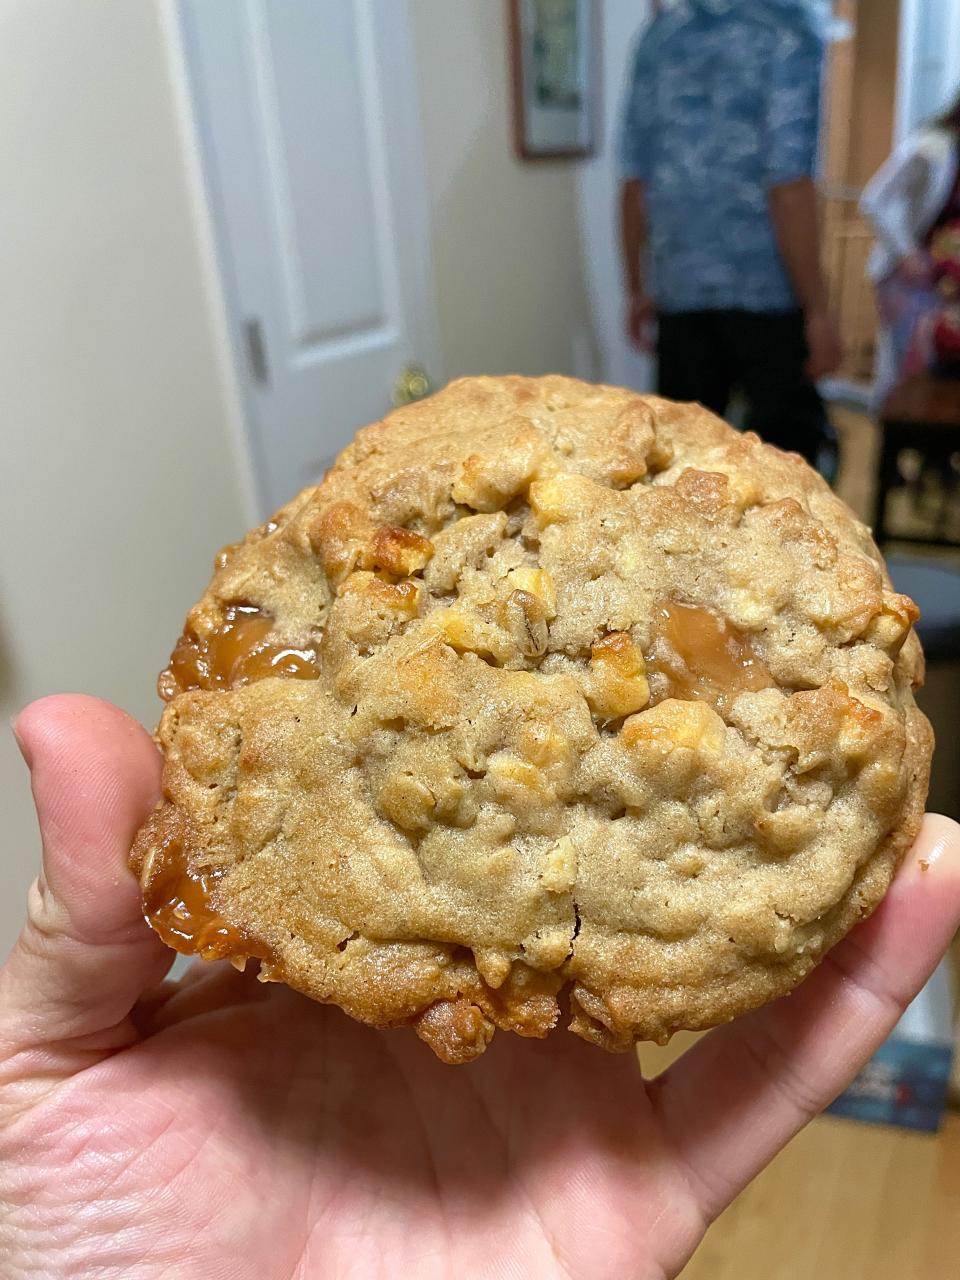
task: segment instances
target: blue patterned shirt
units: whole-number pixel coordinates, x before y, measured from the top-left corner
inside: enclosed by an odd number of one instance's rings
[[[762,312],[792,309],[798,304],[778,249],[768,206],[768,190],[775,185],[813,175],[816,157],[823,44],[812,11],[803,0],[680,0],[653,20],[639,40],[623,116],[620,151],[622,175],[645,182],[650,232],[651,291],[660,309],[667,312],[739,308]]]

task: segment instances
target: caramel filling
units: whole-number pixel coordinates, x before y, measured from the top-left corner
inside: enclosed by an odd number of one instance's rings
[[[773,680],[765,665],[756,653],[749,638],[739,633],[724,619],[708,609],[669,601],[655,612],[652,652],[645,662],[648,675],[656,673],[665,678],[667,689],[660,697],[707,701],[721,714],[739,693],[772,687]]]
[[[188,632],[181,636],[172,654],[169,667],[161,673],[158,683],[159,695],[167,701],[181,692],[194,689],[215,690],[227,689],[273,676],[312,680],[319,676],[316,651],[311,647],[300,648],[269,642],[273,621],[272,617],[253,606],[234,605],[227,608],[223,623],[203,640]]]
[[[206,960],[217,960],[235,956],[268,958],[267,948],[250,940],[239,930],[223,919],[212,905],[212,896],[224,870],[193,871],[188,868],[182,842],[172,838],[163,842],[155,854],[156,861],[149,882],[143,889],[143,909],[146,920],[166,945],[184,954],[198,954]]]

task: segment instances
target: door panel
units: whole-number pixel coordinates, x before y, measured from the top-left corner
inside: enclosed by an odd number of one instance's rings
[[[291,339],[302,349],[322,345],[325,338],[383,327],[386,311],[381,260],[386,247],[377,235],[376,199],[378,176],[373,167],[368,132],[381,129],[380,111],[365,112],[366,103],[379,104],[376,89],[365,72],[373,60],[369,47],[361,53],[361,40],[369,44],[369,32],[358,31],[357,6],[349,0],[325,0],[323,24],[316,22],[313,10],[300,4],[272,4],[257,0],[254,48],[260,114],[271,177],[271,199],[286,295]]]

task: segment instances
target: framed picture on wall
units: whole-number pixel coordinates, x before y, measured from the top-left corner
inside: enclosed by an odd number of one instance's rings
[[[598,10],[601,0],[508,0],[514,99],[514,130],[517,153],[523,159],[573,158],[590,156],[595,151],[598,85]]]

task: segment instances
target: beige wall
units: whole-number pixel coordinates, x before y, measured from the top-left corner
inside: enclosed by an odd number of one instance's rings
[[[3,819],[0,865],[0,952],[9,944],[36,861],[36,843],[25,775],[5,724],[19,706],[44,692],[74,689],[102,694],[152,723],[158,710],[152,684],[180,619],[205,581],[212,552],[247,525],[207,304],[159,12],[155,0],[8,0],[0,9],[0,170],[6,175],[0,213],[0,405],[0,791]]]
[[[499,0],[410,0],[417,53],[439,327],[445,374],[516,372],[535,374],[550,371],[593,373],[594,357],[582,274],[578,222],[577,166],[568,162],[521,163],[513,157],[506,33],[506,6]]]

